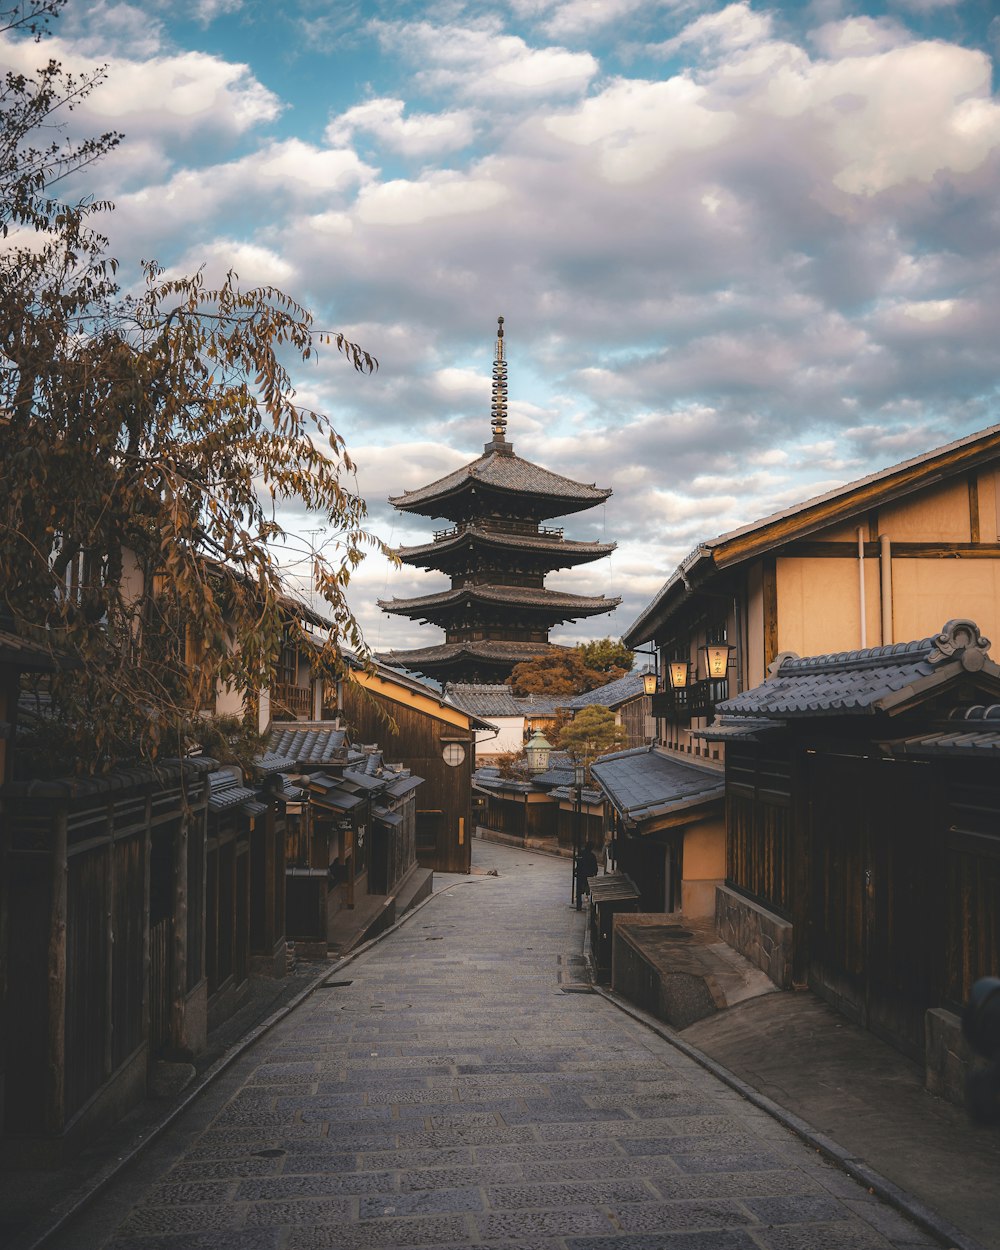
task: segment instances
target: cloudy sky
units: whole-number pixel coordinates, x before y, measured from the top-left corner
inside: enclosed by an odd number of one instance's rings
[[[122,148],[88,175],[87,191],[117,203],[106,228],[127,277],[141,256],[179,271],[236,269],[245,283],[274,282],[378,356],[380,371],[366,380],[332,356],[298,373],[299,398],[331,413],[356,460],[375,531],[393,544],[422,541],[436,523],[394,514],[384,500],[473,460],[489,436],[490,373],[497,314],[506,316],[511,440],[520,456],[615,492],[605,507],[566,520],[569,536],[617,540],[612,558],[549,578],[553,588],[622,596],[618,612],[554,632],[558,642],[621,633],[697,541],[998,420],[997,386],[1000,357],[1000,99],[996,93],[1000,27],[995,0],[745,0],[283,0],[139,0],[135,3],[70,1],[45,51],[75,69],[106,63],[108,80],[78,116],[82,125],[125,132]],[[428,645],[442,634],[378,612],[374,599],[433,592],[444,579],[370,558],[356,575],[351,600],[373,647]],[[0,58],[17,66],[38,62],[39,48],[4,42]],[[322,541],[316,518],[288,517],[304,545]]]

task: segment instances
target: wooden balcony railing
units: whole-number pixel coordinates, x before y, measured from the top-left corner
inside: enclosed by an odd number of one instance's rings
[[[286,683],[277,682],[271,689],[271,700],[272,714],[279,709],[288,713],[297,718],[310,719],[312,714],[312,686],[303,687]]]

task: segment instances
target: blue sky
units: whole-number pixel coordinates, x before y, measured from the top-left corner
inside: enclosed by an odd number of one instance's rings
[[[147,0],[135,4],[70,0],[47,50],[75,70],[106,62],[108,80],[73,120],[84,129],[120,128],[127,140],[79,189],[117,204],[105,227],[128,283],[139,257],[154,257],[176,272],[237,270],[246,283],[274,282],[380,358],[379,374],[363,380],[332,356],[296,376],[301,400],[330,412],[355,458],[375,531],[395,544],[421,541],[434,524],[393,514],[384,501],[475,458],[489,435],[489,378],[497,314],[505,315],[510,379],[510,437],[519,455],[615,492],[604,508],[566,520],[568,534],[618,540],[611,559],[549,579],[554,588],[623,596],[619,612],[556,632],[562,642],[623,631],[697,541],[998,420],[1000,109],[996,83],[1000,27],[993,0],[815,0],[808,4],[674,0],[441,0],[440,4],[373,0]],[[351,599],[372,646],[424,646],[440,632],[379,613],[373,600],[438,590],[440,578],[369,559],[355,576]],[[0,54],[8,66],[36,64],[39,48],[4,42]],[[287,515],[300,549],[318,538],[316,518]]]

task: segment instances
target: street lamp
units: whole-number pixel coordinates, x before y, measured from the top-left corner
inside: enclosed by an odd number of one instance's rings
[[[658,679],[656,673],[652,672],[647,672],[643,674],[643,691],[645,695],[652,695],[656,693],[658,684]]]
[[[668,671],[671,688],[675,690],[681,690],[686,689],[688,682],[688,674],[689,666],[688,662],[685,658],[684,660],[673,660],[668,663]]]
[[[574,760],[574,787],[575,795],[574,810],[572,872],[571,893],[571,904],[575,905],[577,896],[577,874],[581,851],[582,801],[582,793],[586,778],[586,766],[581,760]]]
[[[551,749],[551,745],[541,732],[536,730],[526,745],[525,752],[529,769],[532,773],[545,771],[548,766]]]

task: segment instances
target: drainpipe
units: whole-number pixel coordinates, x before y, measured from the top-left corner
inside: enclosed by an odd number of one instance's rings
[[[866,596],[865,577],[864,536],[863,527],[857,527],[858,555],[859,595],[860,615],[860,648],[864,650],[867,646],[866,621]]]
[[[881,621],[882,645],[889,645],[893,643],[892,557],[891,548],[891,539],[883,533],[880,537],[881,607]]]

